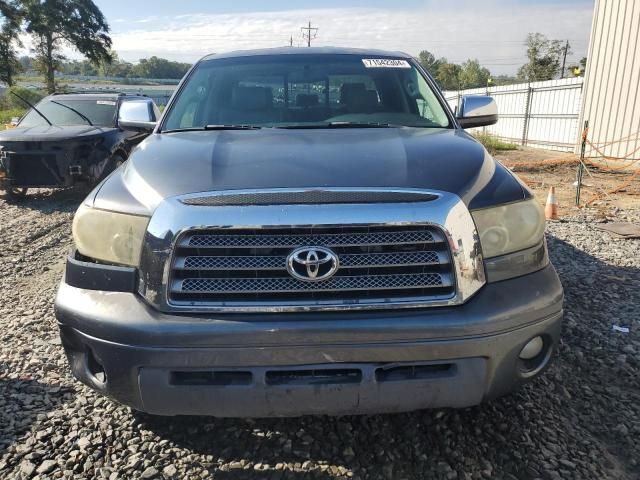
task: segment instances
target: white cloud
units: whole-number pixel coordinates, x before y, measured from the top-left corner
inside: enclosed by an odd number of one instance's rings
[[[547,5],[515,4],[508,0],[478,2],[463,0],[452,4],[432,1],[418,9],[378,8],[352,8],[310,9],[232,14],[208,14],[148,17],[128,22],[112,22],[115,30],[112,34],[115,49],[123,59],[133,61],[153,55],[184,61],[193,61],[209,53],[240,49],[285,46],[293,35],[294,45],[304,45],[300,28],[310,20],[319,27],[318,36],[312,43],[315,47],[327,45],[376,48],[404,51],[414,55],[424,48],[458,63],[468,58],[477,58],[495,73],[513,73],[525,60],[524,38],[528,32],[540,32],[554,38],[571,40],[575,59],[586,55],[592,12],[591,5]]]

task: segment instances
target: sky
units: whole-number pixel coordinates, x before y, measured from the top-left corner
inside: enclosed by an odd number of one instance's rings
[[[469,58],[476,58],[495,74],[513,74],[526,59],[524,41],[528,32],[540,32],[553,39],[569,40],[573,52],[568,61],[577,61],[587,54],[594,0],[324,0],[320,1],[246,0],[94,0],[103,12],[110,26],[114,48],[122,59],[133,62],[154,55],[179,61],[192,62],[209,53],[243,49],[289,45],[292,36],[295,47],[305,45],[300,27],[311,21],[318,30],[312,46],[345,46],[399,50],[415,55],[424,48],[453,62],[462,62]]]

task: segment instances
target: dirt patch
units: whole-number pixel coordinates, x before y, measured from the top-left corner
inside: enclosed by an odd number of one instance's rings
[[[558,208],[560,217],[577,213],[584,210],[575,206],[577,163],[578,159],[576,155],[538,149],[523,148],[517,150],[500,152],[495,155],[496,159],[510,167],[534,192],[543,205],[546,201],[547,195],[550,187],[554,185],[559,205]],[[584,204],[596,196],[601,197],[589,205],[588,210],[592,213],[598,214],[606,217],[614,215],[618,209],[640,206],[640,174],[631,180],[631,184],[616,193],[606,193],[627,182],[633,172],[629,170],[623,170],[619,172],[612,172],[589,166],[583,175],[581,198],[581,204]],[[550,166],[530,166],[543,161],[549,162]]]

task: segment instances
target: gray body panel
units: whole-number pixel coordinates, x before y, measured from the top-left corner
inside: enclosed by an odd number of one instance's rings
[[[124,171],[113,176],[93,195],[95,207],[113,210],[151,214],[162,200],[185,194],[210,191],[277,188],[366,187],[410,188],[445,191],[456,194],[472,209],[521,200],[530,195],[507,169],[488,156],[482,146],[462,130],[449,129],[391,128],[387,129],[303,130],[285,130],[271,129],[244,131],[214,131],[153,134],[140,145],[131,157]]]
[[[203,414],[219,416],[291,416],[313,413],[338,414],[409,410],[417,408],[472,405],[512,390],[527,380],[518,370],[518,354],[523,345],[535,335],[546,335],[554,345],[559,336],[562,313],[562,288],[552,266],[530,275],[487,285],[472,299],[462,306],[425,309],[410,311],[240,315],[236,314],[172,315],[158,313],[134,293],[109,293],[79,289],[62,283],[56,301],[56,312],[64,344],[70,357],[74,374],[82,381],[117,400],[138,409],[160,414]],[[281,386],[270,386],[259,380],[267,368],[273,370],[297,368],[345,368],[355,365],[365,373],[360,384],[314,386],[315,400],[310,402],[309,385],[289,385],[285,396]],[[171,386],[168,379],[172,370],[190,371],[204,369],[239,369],[252,372],[254,380],[251,384],[221,388],[213,386]],[[435,364],[444,362],[455,365],[455,373],[417,380],[390,382],[382,386],[370,374],[378,366],[400,363]],[[97,384],[86,369],[82,356],[89,348],[107,370],[107,385]],[[353,403],[358,396],[366,402]]]

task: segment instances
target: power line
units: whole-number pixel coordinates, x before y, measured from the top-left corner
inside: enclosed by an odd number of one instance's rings
[[[311,47],[311,40],[315,39],[317,37],[318,27],[313,27],[311,26],[311,22],[309,22],[307,27],[301,27],[302,35],[303,39],[307,39],[307,47]]]

